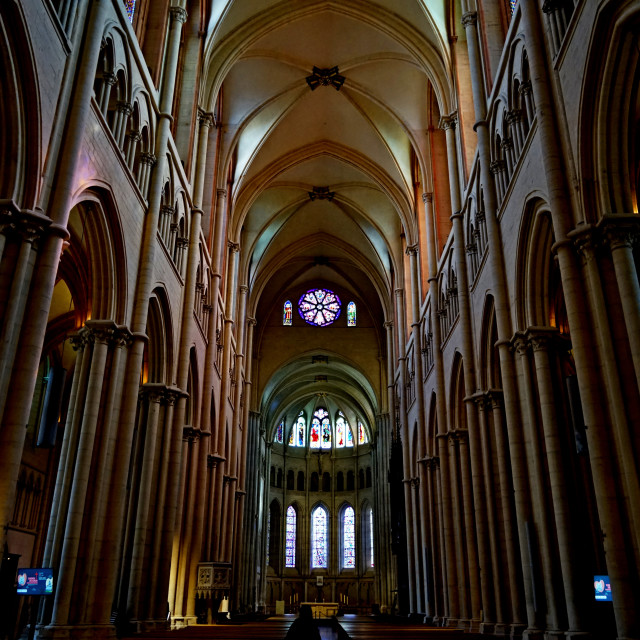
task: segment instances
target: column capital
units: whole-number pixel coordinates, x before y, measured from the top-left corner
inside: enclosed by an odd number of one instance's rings
[[[441,116],[438,126],[441,129],[446,130],[451,129],[455,130],[457,123],[458,118],[456,110],[447,116]]]
[[[597,239],[594,226],[590,224],[581,224],[567,234],[567,238],[572,242],[577,252],[588,261],[593,258],[597,244]]]
[[[495,175],[501,172],[506,169],[506,164],[504,160],[499,159],[491,162],[489,167],[492,174]]]
[[[418,245],[417,243],[412,245],[407,245],[405,252],[408,255],[414,257],[418,255]]]
[[[123,114],[127,116],[131,115],[133,111],[133,107],[131,103],[124,101],[118,101],[116,106],[118,111]]]
[[[555,340],[558,337],[559,333],[558,329],[551,327],[529,327],[526,332],[531,348],[535,351],[547,351],[551,342]]]
[[[530,346],[528,337],[525,332],[519,331],[514,334],[514,335],[511,341],[511,345],[514,351],[518,352],[518,355],[523,356],[527,355]]]
[[[244,285],[244,284],[239,286],[239,290],[241,294],[245,295],[249,293],[249,289],[248,285]]]
[[[226,199],[227,195],[227,190],[225,189],[217,189],[216,192],[218,198],[221,199]]]
[[[390,330],[392,329],[394,324],[393,321],[386,321],[383,323],[383,327],[388,330]]]
[[[183,8],[179,6],[172,6],[169,10],[170,15],[172,21],[177,21],[184,24],[186,21],[188,16],[187,11]]]
[[[212,126],[214,122],[214,117],[212,113],[204,111],[203,109],[199,107],[197,116],[199,121],[200,125],[207,128]]]
[[[248,317],[247,320],[248,325],[254,327],[257,325],[257,321],[255,317]]]
[[[157,160],[155,155],[153,153],[147,152],[142,152],[140,155],[140,160],[142,163],[147,165],[151,167],[155,166]]]
[[[624,248],[627,249],[632,248],[638,244],[640,240],[640,216],[636,214],[612,214],[604,216],[598,223],[597,226],[601,231],[603,240],[609,247],[613,251]]]
[[[477,12],[471,11],[463,14],[461,18],[461,22],[464,27],[476,25],[477,21]]]
[[[229,250],[233,253],[236,253],[240,251],[240,247],[239,243],[228,241],[227,246]]]
[[[426,192],[422,194],[422,199],[424,204],[432,203],[433,201],[433,193],[431,192]]]

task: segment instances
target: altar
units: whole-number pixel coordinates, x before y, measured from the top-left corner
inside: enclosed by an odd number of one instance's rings
[[[312,609],[313,617],[316,618],[329,618],[333,616],[337,615],[339,607],[339,603],[330,603],[306,602],[302,602],[300,606],[307,605]]]

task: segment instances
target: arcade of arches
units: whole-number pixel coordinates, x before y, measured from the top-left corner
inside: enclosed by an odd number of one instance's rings
[[[470,632],[542,640],[569,637],[640,639],[640,287],[638,273],[640,153],[640,0],[3,0],[0,4],[0,315],[0,630],[2,637],[91,638],[207,622],[227,603],[232,615],[267,614],[314,600],[337,603],[343,611],[398,615]],[[15,584],[33,590],[27,568],[52,568],[54,585],[49,596],[19,595]]]

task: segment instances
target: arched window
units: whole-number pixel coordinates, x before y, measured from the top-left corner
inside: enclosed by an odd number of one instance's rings
[[[327,513],[324,507],[318,506],[313,511],[311,515],[312,557],[312,568],[327,568],[327,553],[328,549],[327,538]]]
[[[339,471],[337,475],[337,479],[336,488],[337,491],[343,491],[344,489],[344,475],[342,471]]]
[[[291,301],[287,300],[284,304],[283,311],[283,326],[292,326],[292,305]]]
[[[340,411],[336,420],[336,448],[343,448],[346,443],[346,422],[343,414]]]
[[[331,490],[331,474],[327,472],[324,472],[322,478],[322,490],[325,492],[330,492]]]
[[[342,554],[342,564],[343,568],[355,568],[355,514],[354,510],[351,506],[347,506],[343,511],[342,516],[341,528]]]
[[[300,491],[304,491],[305,489],[305,476],[304,471],[298,471],[297,480],[297,490]]]
[[[368,439],[367,436],[366,431],[363,424],[359,421],[358,424],[358,440],[359,444],[364,444],[368,443]]]
[[[347,304],[347,327],[356,327],[356,303],[352,301]]]
[[[284,420],[278,426],[276,431],[276,435],[274,441],[281,444],[283,443],[284,424]]]
[[[286,558],[286,567],[295,567],[296,551],[296,526],[297,514],[295,509],[291,504],[287,510],[286,533],[286,546],[285,550]]]
[[[287,490],[293,490],[294,488],[294,472],[291,468],[287,473]]]
[[[305,446],[305,439],[306,421],[304,417],[304,413],[301,411],[298,417],[296,424],[292,427],[289,438],[289,446],[298,446],[302,447]]]
[[[309,443],[310,448],[320,448],[320,421],[318,417],[314,414],[311,425],[310,432],[309,440],[310,444]]]

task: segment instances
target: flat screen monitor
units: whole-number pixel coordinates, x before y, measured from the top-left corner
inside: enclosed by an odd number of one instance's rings
[[[605,575],[595,575],[594,578],[595,600],[599,602],[612,601],[612,594],[609,576]]]
[[[53,594],[54,586],[54,576],[53,569],[49,568],[19,568],[17,574],[17,595],[49,595]]]

